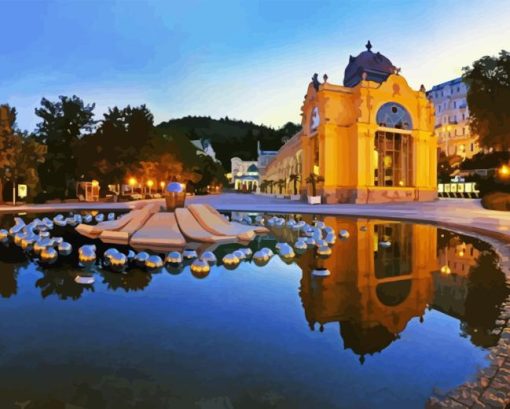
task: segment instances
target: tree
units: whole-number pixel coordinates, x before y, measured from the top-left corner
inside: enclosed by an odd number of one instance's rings
[[[490,56],[485,56],[474,62],[472,67],[463,67],[463,79],[469,87],[467,98],[470,114],[470,126],[472,131],[479,135],[481,145],[488,148],[494,148],[498,150],[508,150],[510,146],[510,104],[510,53],[502,50],[498,57]]]
[[[273,192],[273,188],[276,182],[273,180],[268,180],[267,183],[268,188],[269,187],[271,195]]]
[[[142,156],[142,151],[150,144],[154,137],[153,115],[144,104],[139,107],[128,106],[122,109],[117,107],[109,108],[103,117],[95,133],[84,136],[75,146],[75,155],[77,159],[77,172],[81,179],[96,179],[100,181],[102,188],[109,184],[119,184],[125,182],[126,174],[133,172],[140,160],[146,159]]]
[[[93,111],[96,104],[86,104],[76,96],[69,97],[61,96],[55,103],[44,98],[41,101],[41,107],[35,109],[35,113],[42,120],[37,126],[36,134],[38,141],[47,145],[47,155],[45,163],[39,166],[39,174],[47,196],[51,198],[63,198],[72,196],[74,191],[77,163],[75,156],[75,147],[78,142],[85,132],[91,132],[95,123],[93,119]]]
[[[37,166],[45,161],[46,150],[46,146],[37,142],[34,137],[22,133],[18,130],[14,130],[16,118],[16,110],[6,105],[0,106],[0,202],[3,201],[3,186],[7,180],[12,184],[22,182],[28,185],[28,194],[33,197],[39,188],[39,179],[37,170]]]
[[[9,170],[14,164],[14,146],[15,144],[12,126],[15,122],[16,118],[16,110],[7,105],[1,105],[0,108],[0,202],[3,202],[3,185],[8,174],[9,174]]]
[[[449,156],[445,153],[441,151],[438,156],[438,164],[437,162],[438,170],[438,180],[444,183],[450,181],[451,176],[454,171],[458,166],[456,168],[455,164],[461,162],[461,157],[457,155]]]
[[[311,184],[312,190],[312,196],[317,196],[317,184],[324,181],[324,178],[314,173],[310,173],[306,180],[307,184]]]
[[[296,174],[291,174],[289,177],[290,181],[294,182],[293,183],[293,189],[294,195],[297,195],[298,193],[297,183],[300,181],[300,175]]]
[[[284,187],[285,189],[286,181],[283,179],[279,179],[276,183],[279,189],[279,193],[282,194],[283,192]]]

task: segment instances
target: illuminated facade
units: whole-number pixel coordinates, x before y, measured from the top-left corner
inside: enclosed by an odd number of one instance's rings
[[[266,169],[262,179],[276,181],[285,180],[285,194],[293,194],[292,174],[299,174],[300,193],[304,195],[310,188],[304,182],[311,173],[321,175],[325,181],[318,186],[318,192],[327,203],[359,203],[405,201],[424,201],[436,199],[437,142],[434,133],[434,106],[427,98],[424,88],[413,91],[389,59],[379,53],[372,52],[370,41],[366,50],[356,57],[351,56],[345,73],[343,86],[329,83],[326,75],[321,83],[315,74],[309,86],[302,107],[302,130],[286,143]]]
[[[257,143],[257,161],[245,161],[238,157],[231,158],[231,172],[227,174],[227,178],[231,184],[233,184],[235,190],[244,191],[254,191],[258,190],[260,183],[260,176],[265,170],[268,165],[276,155],[278,151],[263,150],[261,149],[260,142]]]
[[[325,217],[324,222],[336,230],[345,229],[351,232],[350,239],[337,243],[331,256],[326,260],[318,258],[311,252],[306,253],[297,261],[303,271],[300,294],[308,323],[311,329],[321,329],[327,323],[338,322],[340,334],[344,342],[344,346],[353,350],[363,360],[365,355],[379,352],[395,341],[412,318],[420,318],[424,315],[429,302],[433,297],[432,273],[439,269],[436,256],[437,238],[437,228],[430,226],[372,220],[345,221],[332,217]],[[315,278],[309,273],[317,267],[327,268],[331,273],[329,277]],[[383,241],[390,241],[392,246],[384,247],[379,244]]]
[[[456,79],[436,85],[427,93],[429,99],[434,103],[435,109],[435,131],[438,141],[438,148],[448,156],[457,155],[464,159],[469,158],[481,151],[478,142],[478,136],[471,133],[469,125],[469,108],[467,104],[467,94],[468,88],[461,78]]]

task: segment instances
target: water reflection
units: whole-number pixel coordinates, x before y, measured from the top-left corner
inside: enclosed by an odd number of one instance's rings
[[[505,324],[500,318],[502,306],[509,294],[504,274],[498,264],[499,260],[492,248],[483,241],[432,226],[378,220],[323,217],[323,221],[337,232],[343,229],[350,231],[350,239],[337,241],[329,258],[320,258],[310,249],[294,261],[301,270],[299,294],[308,326],[313,331],[323,331],[326,324],[338,324],[338,331],[344,347],[353,351],[363,364],[367,356],[382,351],[398,339],[412,318],[423,322],[426,310],[432,308],[459,320],[461,334],[469,338],[474,345],[488,347],[495,345]],[[75,277],[80,273],[75,254],[50,268],[35,267],[40,276],[35,283],[43,299],[54,295],[61,300],[77,300],[86,293],[92,293],[98,282],[111,291],[142,291],[148,287],[154,276],[150,273],[133,267],[125,274],[115,273],[95,267],[96,284],[85,285],[75,283]],[[20,269],[30,262],[24,253],[15,246],[0,246],[0,296],[7,298],[17,295],[17,279]],[[273,247],[277,241],[295,242],[299,233],[287,228],[274,228],[270,236],[258,236],[250,245],[253,252],[263,247]],[[212,249],[220,261],[225,254],[235,250],[240,244],[228,244]],[[67,240],[80,245],[84,241],[69,230],[60,233]],[[310,273],[317,268],[327,268],[332,274],[327,277],[315,277]],[[183,270],[163,270],[162,274],[180,274]],[[194,276],[206,281],[213,272]],[[311,223],[313,216],[296,217]],[[8,225],[6,218],[0,218],[1,224]],[[106,247],[98,243],[100,254]]]
[[[496,345],[504,326],[504,321],[500,320],[502,305],[508,296],[509,292],[505,277],[499,265],[499,258],[491,247],[479,240],[466,236],[461,236],[452,232],[439,230],[438,235],[439,239],[438,258],[442,269],[433,273],[435,295],[431,306],[460,320],[463,334],[469,337],[472,343],[478,346],[487,347]]]
[[[38,266],[37,269],[43,276],[37,280],[35,284],[37,288],[40,288],[42,297],[46,298],[50,296],[56,296],[62,300],[78,300],[85,292],[94,291],[93,285],[85,285],[76,283],[74,278],[78,275],[75,267],[65,266],[53,269],[44,269]]]
[[[349,240],[336,243],[332,256],[325,260],[319,258],[309,251],[297,261],[303,271],[300,293],[306,319],[311,330],[323,330],[327,323],[337,323],[344,346],[358,355],[361,363],[370,355],[383,350],[396,341],[411,319],[418,318],[422,323],[427,308],[433,308],[460,320],[460,329],[463,334],[470,337],[472,344],[487,347],[496,345],[505,322],[499,319],[503,303],[510,293],[504,275],[498,264],[498,257],[492,249],[482,241],[431,226],[372,220],[347,221],[328,216],[323,221],[337,230],[346,229],[351,233]],[[332,274],[328,277],[314,277],[310,272],[316,268],[327,268]]]

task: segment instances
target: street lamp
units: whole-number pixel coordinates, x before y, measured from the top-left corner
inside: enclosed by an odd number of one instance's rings
[[[135,193],[134,192],[134,187],[137,183],[137,182],[136,178],[132,177],[130,177],[128,181],[128,183],[131,188],[131,194]]]
[[[451,273],[451,270],[449,266],[447,265],[443,265],[445,266],[442,266],[440,270],[442,272],[440,273],[449,274]]]
[[[163,193],[165,185],[165,182],[163,181],[160,182],[161,192]]]
[[[503,178],[508,178],[506,177],[510,176],[510,167],[507,165],[502,165],[498,170],[499,175]]]
[[[155,182],[149,179],[147,182],[147,186],[149,187],[149,196],[151,193],[151,188],[153,187],[154,183]]]

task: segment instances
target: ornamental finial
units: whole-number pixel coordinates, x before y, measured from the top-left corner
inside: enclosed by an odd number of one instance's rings
[[[372,45],[369,39],[367,43],[365,46],[370,53],[372,46]]]

